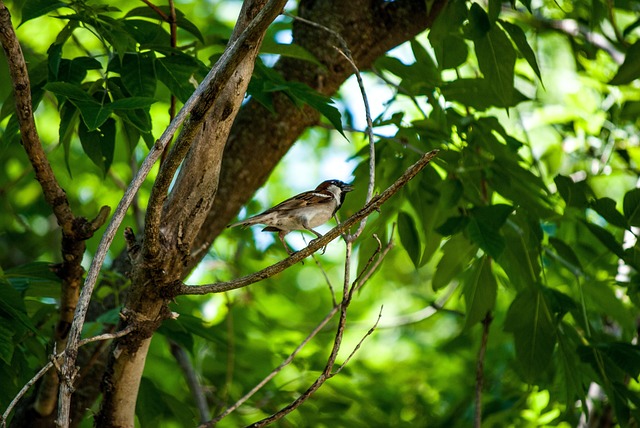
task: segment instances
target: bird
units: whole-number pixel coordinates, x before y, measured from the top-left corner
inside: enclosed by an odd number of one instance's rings
[[[313,229],[329,221],[343,204],[347,193],[354,189],[351,185],[338,180],[333,179],[324,181],[313,190],[304,192],[294,196],[259,214],[229,225],[227,227],[246,226],[261,224],[268,226],[261,231],[277,232],[280,240],[289,255],[294,253],[284,241],[284,236],[294,230],[307,230],[315,234],[319,238],[323,236]]]

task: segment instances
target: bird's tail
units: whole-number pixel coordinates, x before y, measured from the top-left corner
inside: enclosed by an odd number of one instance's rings
[[[258,216],[254,216],[256,217],[251,217],[238,222],[227,225],[227,228],[230,228],[240,226],[245,227],[256,224],[260,223]]]

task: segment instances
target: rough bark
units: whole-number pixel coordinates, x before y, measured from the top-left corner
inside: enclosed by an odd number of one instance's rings
[[[264,183],[273,169],[305,129],[318,123],[319,113],[308,107],[299,109],[284,95],[275,94],[273,103],[276,114],[272,114],[255,101],[249,101],[238,114],[225,149],[220,174],[217,196],[206,220],[192,248],[193,254],[186,263],[185,276],[201,259],[205,253],[202,249],[208,248],[239,210]],[[392,48],[408,40],[428,28],[446,4],[446,0],[435,0],[428,5],[424,1],[402,0],[391,2],[380,0],[361,0],[357,1],[331,0],[324,1],[302,0],[299,6],[299,16],[327,27],[339,33],[345,40],[359,69],[368,69],[376,59]],[[333,95],[352,73],[352,68],[342,56],[332,47],[339,43],[325,31],[300,22],[294,22],[293,34],[295,42],[309,50],[322,63],[322,67],[303,61],[286,58],[281,59],[275,67],[287,80],[300,81],[326,95]]]
[[[171,316],[167,305],[168,287],[180,276],[193,241],[210,208],[213,195],[215,195],[222,154],[234,118],[241,104],[253,70],[253,66],[268,24],[279,14],[287,0],[257,0],[245,1],[229,44],[242,43],[240,60],[233,64],[235,71],[219,85],[213,85],[217,90],[205,92],[203,97],[210,97],[210,107],[202,109],[202,103],[191,111],[191,124],[187,122],[161,170],[149,203],[164,203],[162,209],[149,207],[141,251],[134,255],[131,288],[123,310],[124,321],[122,327],[129,324],[136,325],[136,331],[115,341],[103,382],[103,402],[95,423],[99,426],[133,427],[136,399],[149,345],[153,334],[163,320]],[[172,175],[171,161],[176,168],[181,161],[179,153],[185,146],[185,139],[192,138],[190,147],[175,184],[167,198],[164,185],[170,183]],[[260,29],[249,39],[241,37],[241,33],[256,22],[260,22]],[[204,124],[194,131],[192,125],[200,117],[206,117]]]

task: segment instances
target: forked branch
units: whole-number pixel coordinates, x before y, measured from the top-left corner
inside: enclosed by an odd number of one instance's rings
[[[439,150],[435,149],[425,154],[415,163],[410,167],[390,186],[379,195],[374,197],[359,211],[320,238],[313,241],[305,248],[285,259],[260,271],[231,281],[202,285],[189,285],[179,282],[173,289],[174,295],[200,295],[223,292],[244,287],[273,276],[281,272],[287,268],[301,261],[347,231],[353,226],[376,211],[414,177],[438,154]]]

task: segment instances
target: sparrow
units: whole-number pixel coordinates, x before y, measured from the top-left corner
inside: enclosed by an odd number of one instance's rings
[[[227,227],[246,226],[257,224],[263,224],[267,226],[261,231],[278,232],[278,237],[290,256],[293,252],[284,241],[284,236],[294,230],[307,230],[315,234],[319,239],[323,235],[312,229],[325,223],[331,219],[344,202],[346,194],[353,190],[352,186],[339,180],[328,180],[319,184],[314,190],[303,192],[284,201],[260,214],[251,217],[239,222],[228,225]]]

